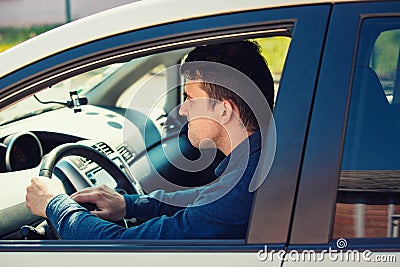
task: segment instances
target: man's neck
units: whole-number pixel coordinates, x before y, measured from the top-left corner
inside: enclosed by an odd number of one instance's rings
[[[241,143],[253,133],[254,132],[249,132],[245,131],[241,130],[243,131],[234,131],[230,134],[224,135],[223,140],[219,141],[218,149],[222,152],[227,156]]]

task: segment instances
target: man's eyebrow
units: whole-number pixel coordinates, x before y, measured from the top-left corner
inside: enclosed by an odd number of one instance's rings
[[[183,93],[184,99],[190,98],[189,99],[193,98],[186,92]]]

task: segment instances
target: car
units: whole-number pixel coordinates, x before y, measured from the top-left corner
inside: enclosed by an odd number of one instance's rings
[[[166,1],[141,1],[102,12],[67,24],[33,38],[0,54],[0,262],[9,266],[22,266],[36,263],[42,266],[82,266],[88,263],[98,266],[109,266],[117,262],[148,266],[217,265],[242,266],[282,266],[322,264],[396,266],[400,260],[400,135],[400,1],[315,0],[282,0],[218,1],[170,0]],[[25,205],[26,188],[32,178],[40,174],[61,179],[68,193],[90,186],[106,184],[124,193],[136,192],[147,193],[160,188],[170,191],[207,184],[216,179],[213,170],[224,156],[214,149],[197,150],[188,142],[186,121],[176,111],[184,100],[183,91],[184,78],[179,74],[179,66],[195,46],[233,41],[250,40],[257,42],[272,72],[275,84],[276,99],[273,111],[275,133],[266,137],[266,153],[274,158],[260,162],[265,171],[258,178],[246,239],[168,240],[104,240],[96,241],[58,240],[43,218],[31,214]],[[194,172],[176,165],[182,155],[190,163],[205,159],[208,165]],[[135,225],[135,221],[125,221],[126,226]]]

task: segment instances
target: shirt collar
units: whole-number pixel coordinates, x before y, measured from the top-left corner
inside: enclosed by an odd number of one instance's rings
[[[226,169],[233,153],[235,153],[235,158],[241,158],[239,157],[238,157],[237,153],[244,153],[247,149],[244,148],[247,146],[247,141],[245,140],[239,144],[228,156],[224,158],[216,168],[214,172],[217,177],[219,177]],[[260,150],[261,146],[261,135],[260,131],[256,131],[248,137],[249,146],[250,146],[249,154],[251,154],[255,151]],[[236,165],[233,161],[232,166],[236,166]]]

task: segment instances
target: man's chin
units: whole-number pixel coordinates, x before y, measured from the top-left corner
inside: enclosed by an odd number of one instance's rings
[[[198,138],[198,137],[191,134],[190,129],[188,133],[188,138],[190,142],[192,145],[193,146],[200,149],[212,148],[216,148],[217,147],[213,139],[209,138]]]
[[[199,148],[200,142],[196,141],[189,137],[189,140],[192,146],[196,147],[194,148]]]

